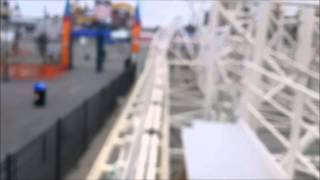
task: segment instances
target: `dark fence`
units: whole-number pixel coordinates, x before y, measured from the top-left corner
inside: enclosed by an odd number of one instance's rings
[[[82,154],[86,149],[88,145],[100,129],[107,118],[117,106],[116,101],[117,97],[126,94],[129,90],[134,82],[135,67],[129,67],[120,76],[80,105],[64,117],[58,119],[55,125],[49,128],[42,134],[17,152],[12,154],[7,155],[5,162],[0,164],[0,179],[61,179],[73,168],[74,168]]]

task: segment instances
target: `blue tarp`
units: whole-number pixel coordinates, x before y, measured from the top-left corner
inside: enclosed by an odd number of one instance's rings
[[[95,38],[98,34],[98,30],[96,29],[80,29],[78,30],[74,30],[72,33],[72,37],[75,38],[84,37],[91,38]],[[124,39],[112,39],[111,36],[111,31],[109,30],[107,30],[103,32],[105,39],[105,43],[109,44],[120,43],[128,43],[130,40],[128,38]]]
[[[98,30],[96,29],[78,29],[80,30],[75,30],[72,32],[72,36],[75,38],[82,37],[96,37],[98,33]],[[110,35],[111,31],[104,31],[104,34],[105,38],[110,39]]]

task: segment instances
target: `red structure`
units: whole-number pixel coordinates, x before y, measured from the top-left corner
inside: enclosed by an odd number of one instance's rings
[[[68,0],[66,2],[65,12],[63,20],[63,27],[62,46],[62,51],[61,49],[62,55],[61,60],[61,64],[64,69],[69,69],[71,64],[70,65],[71,54],[71,50],[70,52],[71,47],[71,43],[72,39],[71,40],[72,28],[72,17],[70,1]]]
[[[141,30],[142,32],[141,24],[139,8],[139,2],[138,0],[135,11],[135,15],[132,30],[132,53],[135,54],[139,53],[141,48],[140,45],[139,38],[140,40]]]

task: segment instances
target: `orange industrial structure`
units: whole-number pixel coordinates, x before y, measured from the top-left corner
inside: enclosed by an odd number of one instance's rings
[[[62,51],[61,64],[64,69],[66,69],[70,68],[71,50],[70,52],[71,45],[71,41],[72,41],[71,37],[72,31],[72,23],[71,10],[71,6],[69,0],[67,0],[65,9],[65,13],[63,21],[63,28],[62,47]]]
[[[139,40],[141,33],[142,30],[141,25],[140,15],[139,8],[139,0],[138,2],[135,11],[134,20],[132,30],[132,53],[136,54],[140,52],[140,44]]]

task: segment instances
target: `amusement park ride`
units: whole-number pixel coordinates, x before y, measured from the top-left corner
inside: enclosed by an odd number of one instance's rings
[[[54,64],[50,63],[44,63],[40,64],[24,62],[11,62],[8,54],[3,55],[5,51],[10,51],[7,49],[3,48],[1,55],[2,60],[0,64],[1,76],[10,79],[52,79],[58,77],[68,71],[72,68],[72,58],[73,50],[72,45],[76,39],[81,37],[90,38],[94,38],[98,35],[96,25],[102,23],[92,14],[84,14],[84,10],[77,6],[76,1],[72,4],[70,0],[66,0],[64,15],[62,19],[62,27],[61,32],[60,55],[59,62]],[[132,22],[136,22],[134,19],[135,8],[128,4],[122,3],[116,3],[112,5],[112,12],[122,11],[127,12],[127,16],[122,18],[115,15],[112,20],[118,23],[108,24],[104,31],[104,36],[106,44],[117,43],[130,43],[130,39],[132,39],[133,54],[138,52],[138,50],[134,40],[140,37],[141,31],[140,23],[129,24]],[[121,37],[117,37],[119,33],[119,29],[127,32]],[[3,46],[9,48],[11,47]]]
[[[193,34],[188,32],[178,17],[170,25],[160,28],[153,36],[143,70],[137,79],[121,111],[109,133],[86,178],[91,180],[102,179],[314,179],[320,179],[320,135],[319,131],[320,85],[320,23],[319,2],[313,3],[274,0],[266,1],[252,1],[248,0],[228,1],[217,0],[203,2],[211,5],[208,11],[199,10],[196,5],[202,5],[202,1],[190,2]],[[79,29],[75,28],[71,17],[69,0],[67,2],[65,16],[63,20],[63,37],[60,63],[56,65],[39,65],[35,67],[37,73],[21,73],[32,69],[25,66],[16,68],[17,74],[12,72],[16,65],[11,64],[3,69],[9,70],[12,77],[30,77],[53,78],[69,70],[72,61],[70,49],[73,36],[95,36],[96,30]],[[141,26],[138,3],[131,31],[132,54],[136,54],[140,51]],[[295,10],[295,15],[288,17],[285,12]],[[112,40],[110,31],[104,33],[107,39]]]
[[[194,18],[195,34],[191,36],[186,33],[177,19],[169,27],[164,27],[154,35],[144,70],[135,85],[122,111],[86,179],[114,179],[179,179],[183,178],[196,179],[222,179],[226,178],[241,179],[273,179],[282,178],[289,179],[320,178],[319,171],[320,166],[319,155],[319,63],[319,4],[298,3],[290,1],[247,1],[212,1],[212,6],[209,12],[208,25],[203,25],[200,16]],[[290,18],[285,16],[287,7],[297,9],[297,14]],[[202,11],[201,16],[206,14]]]

